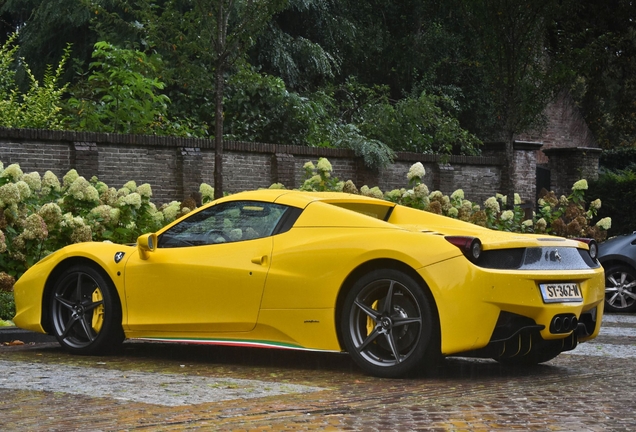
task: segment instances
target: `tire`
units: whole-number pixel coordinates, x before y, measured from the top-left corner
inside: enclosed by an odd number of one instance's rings
[[[370,272],[356,282],[344,301],[341,317],[340,327],[345,347],[354,361],[365,372],[378,377],[397,378],[416,372],[424,366],[427,356],[435,356],[429,352],[435,333],[430,304],[420,285],[409,276],[399,271],[386,269]]]
[[[615,265],[608,268],[605,272],[606,287],[605,290],[605,310],[612,312],[632,312],[636,311],[636,271],[632,268],[625,265]]]
[[[120,302],[112,282],[94,267],[86,265],[77,265],[69,268],[63,273],[55,284],[50,299],[50,312],[53,333],[63,348],[73,353],[88,355],[108,353],[120,345],[124,338],[122,326],[122,314]]]

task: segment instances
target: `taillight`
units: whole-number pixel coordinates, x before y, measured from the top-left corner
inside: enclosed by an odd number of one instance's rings
[[[445,236],[445,239],[455,246],[457,246],[468,259],[474,262],[478,260],[481,254],[482,250],[482,245],[481,241],[477,238],[468,236]]]
[[[587,244],[588,245],[590,257],[594,260],[596,260],[598,255],[598,244],[594,239],[588,238],[576,238],[573,240],[576,240]]]

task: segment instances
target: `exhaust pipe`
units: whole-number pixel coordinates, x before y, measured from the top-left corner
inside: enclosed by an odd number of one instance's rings
[[[552,320],[550,324],[550,332],[554,334],[561,334],[568,333],[575,330],[578,325],[578,321],[577,317],[573,314],[560,314],[555,316]]]

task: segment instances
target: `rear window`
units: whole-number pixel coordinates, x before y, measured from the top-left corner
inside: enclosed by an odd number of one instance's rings
[[[387,206],[374,204],[370,203],[334,202],[329,202],[329,204],[349,210],[372,217],[383,221],[387,221],[390,216],[393,206]]]

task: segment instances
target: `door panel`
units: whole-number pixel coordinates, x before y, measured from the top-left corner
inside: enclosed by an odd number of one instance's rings
[[[127,328],[134,331],[150,330],[183,332],[204,331],[248,331],[254,328],[257,319],[265,281],[271,258],[272,236],[231,243],[224,243],[190,247],[160,248],[149,254],[148,260],[141,260],[137,254],[131,257],[126,266],[125,275],[126,302],[128,311]]]

